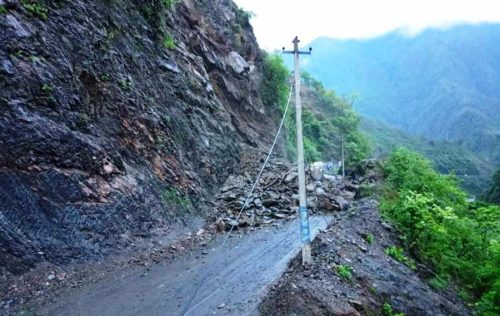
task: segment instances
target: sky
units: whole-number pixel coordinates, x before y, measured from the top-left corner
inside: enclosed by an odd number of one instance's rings
[[[322,36],[345,39],[350,38],[369,38],[384,34],[398,29],[408,36],[417,34],[422,30],[429,27],[445,28],[460,23],[500,22],[500,0],[351,0],[311,0],[301,1],[279,0],[234,0],[240,7],[255,14],[251,22],[260,47],[269,51],[292,46],[291,41],[297,35],[301,41],[301,45],[306,45],[316,38]]]

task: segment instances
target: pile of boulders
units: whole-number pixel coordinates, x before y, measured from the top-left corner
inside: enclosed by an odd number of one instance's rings
[[[229,176],[217,197],[216,204],[218,209],[216,221],[216,225],[219,230],[227,230],[233,226],[240,227],[267,225],[272,224],[279,220],[288,220],[296,218],[298,214],[298,175],[297,168],[282,160],[274,159],[269,162],[252,194],[246,199],[256,179],[247,173]],[[306,188],[308,207],[310,213],[339,211],[347,209],[356,194],[356,186],[345,184],[341,176],[333,175],[327,175],[310,170],[306,170]],[[239,212],[243,209],[241,216],[237,219]]]

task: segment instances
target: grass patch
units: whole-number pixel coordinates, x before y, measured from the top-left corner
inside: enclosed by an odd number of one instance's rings
[[[53,93],[54,89],[54,87],[48,84],[43,84],[41,87],[41,91],[46,95],[51,95]]]
[[[339,265],[336,269],[337,274],[342,278],[347,280],[352,278],[352,269],[350,266],[346,265]]]
[[[363,239],[369,244],[370,244],[370,245],[374,243],[375,239],[373,235],[373,234],[370,233],[368,234],[363,235]]]
[[[175,41],[171,35],[169,34],[167,34],[163,40],[163,46],[168,49],[171,50],[175,49],[176,47]]]
[[[383,304],[382,309],[383,315],[388,316],[404,316],[404,313],[398,313],[394,312],[393,308],[392,308],[391,304],[390,304],[386,302],[386,303]]]
[[[109,74],[105,73],[100,75],[100,80],[104,82],[106,82],[110,81],[111,78]]]
[[[429,280],[428,281],[428,285],[434,289],[437,290],[445,290],[448,285],[448,281],[444,279],[439,277],[436,277]]]
[[[46,8],[41,4],[36,1],[32,0],[22,0],[21,3],[24,8],[32,14],[37,17],[46,20],[48,17],[48,9]]]
[[[128,79],[120,79],[118,83],[121,89],[125,91],[130,91],[132,88],[132,82]]]
[[[166,9],[170,10],[174,8],[179,2],[179,0],[162,0],[163,3]]]
[[[182,209],[186,210],[189,209],[192,205],[191,201],[187,198],[181,195],[175,188],[171,187],[163,192],[162,194],[162,198],[165,203],[175,205]]]
[[[0,15],[4,15],[7,14],[7,9],[2,5],[0,5]]]
[[[403,254],[403,249],[396,246],[391,246],[387,248],[386,248],[384,252],[396,260],[408,266],[410,269],[415,270],[416,268],[414,261],[407,257]]]

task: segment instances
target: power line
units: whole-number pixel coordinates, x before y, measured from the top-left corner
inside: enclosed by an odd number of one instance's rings
[[[277,132],[272,145],[265,160],[255,181],[245,200],[245,201],[238,214],[235,220],[237,223],[240,217],[256,187],[263,172],[270,158],[277,141],[285,120],[288,110],[293,89],[290,89],[286,107]],[[191,297],[188,303],[183,310],[181,315],[183,316],[194,309],[188,309],[191,305],[199,291],[206,281],[210,275],[212,269],[216,261],[220,257],[222,250],[234,228],[238,224],[234,225],[234,223],[225,237],[215,257],[212,261],[208,268],[205,276],[197,287],[195,291]]]

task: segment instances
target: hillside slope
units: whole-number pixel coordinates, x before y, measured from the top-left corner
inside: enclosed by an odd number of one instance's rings
[[[171,232],[173,223],[191,222],[195,215],[202,217],[211,209],[208,198],[235,169],[246,145],[257,149],[266,143],[275,126],[275,112],[263,105],[259,93],[261,82],[261,56],[246,14],[231,1],[170,1],[150,0],[78,1],[0,2],[2,9],[0,16],[0,163],[0,272],[21,273],[44,261],[60,264],[97,258],[159,233]]]
[[[490,163],[475,153],[455,142],[440,140],[430,140],[420,136],[412,135],[377,121],[362,117],[360,128],[368,136],[373,152],[373,157],[378,159],[386,156],[398,147],[405,147],[421,154],[428,158],[436,169],[443,174],[455,173],[460,180],[462,187],[468,192],[476,195],[481,194],[484,190],[490,186],[490,179],[493,169]]]
[[[497,165],[500,163],[500,92],[497,87],[500,77],[500,25],[481,24],[456,26],[445,30],[429,29],[413,37],[407,37],[398,32],[367,40],[337,40],[326,38],[318,38],[309,45],[313,47],[314,56],[306,57],[304,68],[324,83],[326,87],[334,89],[341,94],[358,96],[356,106],[360,113],[411,133],[422,135],[428,138],[461,141],[470,149],[484,156]]]

